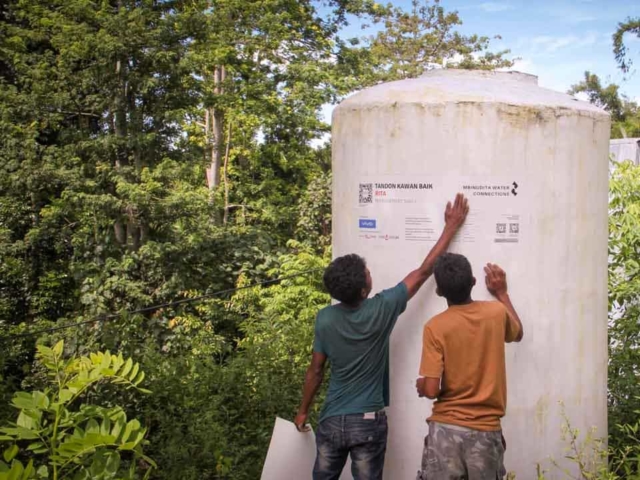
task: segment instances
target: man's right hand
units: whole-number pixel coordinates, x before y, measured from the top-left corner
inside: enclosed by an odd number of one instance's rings
[[[456,231],[461,227],[464,222],[469,210],[468,201],[462,193],[458,193],[454,201],[453,205],[448,201],[445,211],[445,226],[451,228]]]
[[[507,294],[507,288],[506,273],[497,265],[489,263],[484,268],[486,276],[485,279],[485,283],[488,290],[493,296],[499,299]]]
[[[306,423],[308,415],[308,414],[301,411],[299,411],[296,416],[294,420],[294,425],[295,423],[296,429],[300,432],[307,432],[311,430],[310,426]]]
[[[506,273],[497,265],[489,263],[483,268],[486,274],[485,281],[488,291],[500,302],[505,306],[508,312],[508,318],[514,321],[518,325],[510,327],[505,337],[505,342],[520,342],[524,334],[522,323],[509,297],[507,288]]]

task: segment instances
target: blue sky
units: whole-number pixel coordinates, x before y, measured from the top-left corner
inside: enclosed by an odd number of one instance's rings
[[[625,78],[617,68],[613,57],[611,37],[619,22],[629,17],[640,16],[640,2],[631,0],[539,0],[521,1],[497,0],[491,1],[443,0],[442,5],[447,9],[458,10],[464,23],[460,29],[463,33],[476,33],[484,35],[501,35],[502,39],[494,42],[495,49],[511,49],[513,57],[520,57],[515,69],[538,75],[540,86],[564,91],[581,79],[585,69],[597,74],[603,79],[620,85],[623,92],[633,98],[640,97],[640,73],[630,74]],[[640,57],[640,41],[627,35],[627,43],[638,68]],[[396,5],[408,5],[410,1],[396,1]]]
[[[489,36],[500,35],[502,40],[492,40],[492,50],[511,49],[511,58],[519,57],[514,69],[539,76],[539,86],[564,92],[583,78],[584,71],[588,70],[599,75],[604,83],[611,82],[620,85],[622,92],[631,98],[640,101],[640,39],[627,35],[626,39],[636,70],[625,76],[617,69],[612,52],[612,35],[618,23],[629,17],[640,17],[640,1],[634,0],[486,0],[441,0],[441,5],[448,11],[457,10],[463,23],[458,30],[465,34],[477,34]],[[344,37],[364,35],[358,24],[345,28]],[[392,0],[392,4],[408,9],[411,4],[410,0]]]

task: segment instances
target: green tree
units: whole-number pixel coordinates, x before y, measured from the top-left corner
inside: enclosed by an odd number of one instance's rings
[[[193,115],[195,119],[187,127],[193,142],[201,147],[209,169],[209,185],[218,208],[217,219],[223,223],[267,224],[272,232],[281,233],[283,242],[290,238],[295,228],[296,203],[310,179],[319,172],[320,155],[311,145],[312,141],[328,132],[328,127],[320,118],[320,109],[324,104],[334,102],[352,89],[351,60],[344,52],[348,48],[337,35],[347,12],[356,13],[366,10],[366,2],[326,1],[329,15],[318,15],[318,2],[309,0],[227,1],[208,0],[194,3],[188,10],[190,16],[198,18],[201,26],[194,34],[188,57],[199,84],[199,104]]]
[[[578,93],[585,93],[591,103],[608,111],[611,115],[612,124],[611,127],[611,137],[615,138],[636,137],[640,136],[640,106],[619,92],[619,85],[611,84],[603,86],[600,79],[597,75],[587,71],[584,75],[584,80],[572,86],[568,93],[574,95]]]
[[[635,425],[640,411],[640,393],[637,380],[640,370],[640,351],[637,347],[640,341],[640,326],[637,321],[640,316],[640,232],[637,227],[640,216],[640,167],[628,161],[616,164],[610,183],[609,238],[609,428],[612,444],[618,448],[627,441],[615,425]]]
[[[160,203],[169,193],[153,170],[160,164],[184,177],[190,174],[179,161],[188,155],[175,153],[182,139],[175,125],[190,97],[189,78],[181,69],[186,33],[174,30],[172,3],[126,2],[89,4],[82,2],[10,2],[3,29],[2,60],[9,67],[0,87],[3,115],[0,121],[0,158],[4,171],[0,181],[3,235],[2,263],[11,266],[24,257],[22,277],[9,276],[20,314],[2,318],[13,323],[36,319],[58,320],[77,308],[83,279],[104,270],[105,262],[139,250],[146,242],[166,239],[161,221],[167,212]]]
[[[488,52],[490,37],[474,35],[467,36],[461,34],[454,29],[463,23],[457,11],[447,12],[440,4],[440,0],[412,0],[410,10],[406,11],[399,7],[380,7],[373,20],[385,27],[374,36],[369,37],[367,43],[373,68],[373,83],[380,81],[388,81],[418,77],[427,70],[436,67],[451,67],[473,69],[493,69],[512,66],[514,62],[505,58],[508,50],[495,53]]]
[[[628,34],[635,35],[640,39],[640,18],[629,18],[624,22],[619,23],[616,31],[613,35],[613,51],[617,62],[621,70],[626,73],[630,71],[632,62],[628,57],[628,51],[624,41],[625,35]]]
[[[265,261],[269,278],[287,277],[300,273],[306,274],[284,280],[275,285],[241,290],[225,301],[225,316],[236,319],[240,330],[235,341],[228,339],[217,344],[218,352],[200,351],[193,341],[193,332],[183,332],[191,347],[188,355],[172,355],[171,361],[158,352],[148,352],[145,362],[149,375],[149,386],[154,392],[141,407],[150,429],[148,455],[163,459],[154,477],[168,479],[196,480],[206,478],[244,480],[259,478],[269,442],[275,416],[289,417],[295,412],[312,342],[315,314],[330,301],[321,284],[321,271],[328,261],[328,257],[319,257],[306,245],[290,241],[291,252]],[[241,275],[238,283],[239,287],[252,285],[255,272]]]
[[[297,237],[311,246],[321,253],[331,245],[331,212],[332,190],[332,178],[331,174],[321,174],[311,181],[306,191],[299,202],[299,217],[297,227]]]

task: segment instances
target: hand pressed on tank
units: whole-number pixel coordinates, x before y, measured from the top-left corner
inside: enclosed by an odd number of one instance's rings
[[[497,298],[506,294],[508,290],[506,276],[506,274],[502,268],[495,264],[488,263],[484,268],[485,274],[485,283],[488,290],[491,294]]]
[[[464,222],[469,211],[468,201],[462,193],[458,193],[454,201],[453,205],[448,201],[445,211],[445,223],[447,227],[453,228],[456,230],[461,227]]]

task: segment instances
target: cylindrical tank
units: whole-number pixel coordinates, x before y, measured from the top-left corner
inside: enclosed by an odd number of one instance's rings
[[[508,405],[502,428],[508,443],[505,466],[523,480],[536,478],[536,463],[551,471],[550,457],[562,463],[568,445],[562,438],[563,413],[582,433],[595,426],[599,435],[607,436],[607,221],[609,114],[565,94],[538,87],[536,76],[513,72],[435,70],[419,78],[379,85],[350,96],[333,113],[333,256],[355,252],[365,257],[373,278],[374,292],[395,285],[410,271],[418,267],[442,230],[444,206],[459,190],[468,196],[471,213],[450,250],[468,256],[478,282],[471,295],[476,300],[491,299],[484,285],[483,265],[489,262],[500,264],[507,272],[511,298],[526,328],[523,342],[506,346]],[[391,338],[391,405],[388,411],[390,421],[385,480],[414,479],[419,466],[431,403],[416,396],[415,385],[419,366],[423,325],[434,315],[446,309],[446,302],[436,295],[433,277],[424,285],[398,321]]]

